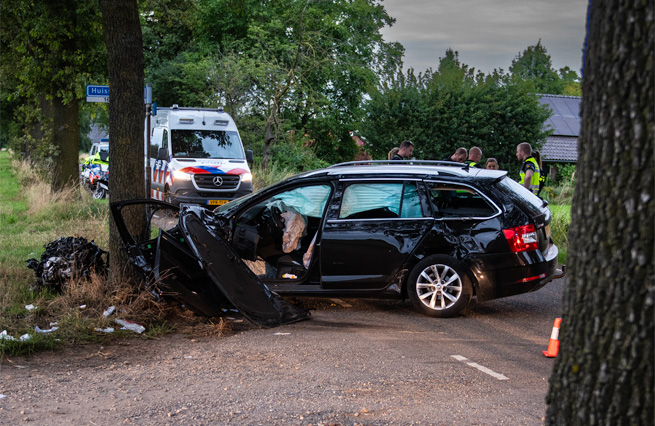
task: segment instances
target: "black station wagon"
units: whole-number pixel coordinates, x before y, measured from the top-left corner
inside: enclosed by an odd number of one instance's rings
[[[388,297],[408,299],[419,312],[434,317],[450,317],[465,309],[473,297],[483,301],[534,291],[551,281],[556,273],[558,249],[550,238],[551,213],[545,202],[507,176],[507,172],[472,168],[457,163],[417,161],[399,162],[373,162],[346,163],[297,175],[212,210],[196,205],[182,205],[167,227],[163,224],[155,237],[141,241],[128,231],[121,216],[128,210],[147,203],[153,223],[165,216],[160,210],[178,208],[161,202],[137,200],[112,204],[112,211],[131,259],[160,295],[176,298],[195,311],[208,316],[219,315],[232,305],[258,324],[272,326],[307,318],[304,310],[285,301],[280,296],[345,297]]]

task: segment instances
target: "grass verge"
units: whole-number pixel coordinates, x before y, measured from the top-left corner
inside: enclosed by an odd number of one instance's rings
[[[108,243],[109,210],[107,200],[96,200],[88,193],[75,186],[59,192],[52,192],[49,186],[41,181],[26,162],[12,161],[8,151],[1,151],[0,156],[0,267],[0,334],[0,356],[16,356],[54,348],[60,345],[107,341],[118,337],[137,336],[132,331],[120,331],[120,326],[114,323],[114,317],[138,322],[146,325],[145,338],[153,338],[169,332],[179,323],[186,325],[204,321],[197,317],[190,316],[173,306],[157,304],[149,293],[135,288],[127,283],[119,286],[111,285],[105,276],[92,275],[89,279],[76,278],[66,282],[60,294],[50,290],[32,291],[35,280],[34,271],[27,268],[26,260],[33,258],[39,260],[45,245],[62,237],[83,237],[107,251]],[[211,326],[212,334],[223,333],[225,323],[221,321]],[[102,313],[110,306],[116,306],[115,314],[106,318]],[[96,331],[113,327],[113,334]],[[42,330],[53,330],[47,333],[37,332],[36,327]]]

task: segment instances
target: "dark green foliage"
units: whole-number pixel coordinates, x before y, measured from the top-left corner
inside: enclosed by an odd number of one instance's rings
[[[367,149],[375,159],[386,159],[388,151],[406,138],[415,143],[414,155],[418,159],[440,160],[451,155],[460,145],[468,149],[475,145],[483,150],[483,160],[492,156],[499,160],[501,168],[517,174],[520,165],[515,156],[516,144],[528,140],[536,150],[545,139],[546,133],[541,130],[549,112],[539,104],[537,95],[530,91],[531,86],[521,81],[512,80],[503,75],[481,76],[459,62],[457,53],[449,50],[440,62],[439,71],[416,75],[411,69],[405,74],[400,74],[371,95],[371,100],[366,104],[367,117],[362,124],[361,130],[367,141]]]

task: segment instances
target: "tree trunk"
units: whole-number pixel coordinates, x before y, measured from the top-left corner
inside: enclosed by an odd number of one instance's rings
[[[145,197],[144,138],[144,121],[145,117],[144,94],[144,60],[142,46],[142,36],[136,0],[99,0],[103,21],[108,57],[108,71],[110,90],[109,115],[110,143],[109,172],[109,197],[111,202]],[[122,279],[125,274],[134,277],[132,269],[128,269],[129,261],[127,255],[121,248],[122,244],[113,219],[111,219],[109,248],[112,279],[117,280]],[[126,221],[128,228],[136,233],[147,233],[145,210],[131,209]]]
[[[72,100],[65,104],[60,97],[55,97],[52,103],[53,121],[53,143],[57,150],[58,154],[53,166],[52,187],[53,191],[61,190],[72,185],[78,185],[79,175],[79,104],[77,100]]]
[[[655,44],[653,20],[653,2],[609,0],[593,0],[590,7],[586,58],[584,64],[581,135],[578,150],[578,164],[569,240],[570,272],[564,294],[560,349],[550,381],[546,425],[652,425],[654,421],[654,304],[655,294],[653,141],[655,136],[653,48]]]

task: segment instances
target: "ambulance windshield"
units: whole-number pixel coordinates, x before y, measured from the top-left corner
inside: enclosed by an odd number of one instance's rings
[[[176,129],[171,131],[171,136],[173,155],[174,158],[199,158],[244,159],[245,157],[241,142],[236,131],[203,130],[182,130]]]

